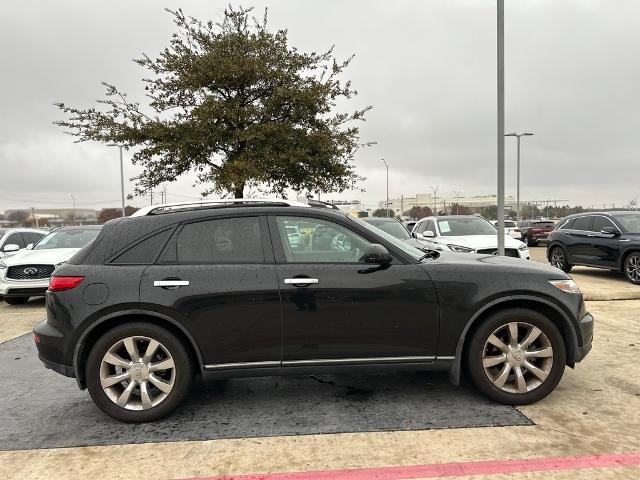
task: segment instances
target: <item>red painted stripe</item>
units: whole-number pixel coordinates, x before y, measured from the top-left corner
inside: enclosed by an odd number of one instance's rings
[[[630,453],[537,458],[516,460],[498,460],[437,464],[337,470],[301,472],[291,472],[222,476],[197,477],[197,480],[407,480],[411,479],[496,474],[557,470],[566,470],[613,467],[623,467],[640,465],[640,451]]]

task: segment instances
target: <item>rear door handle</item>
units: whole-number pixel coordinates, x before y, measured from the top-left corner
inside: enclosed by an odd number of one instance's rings
[[[318,279],[310,278],[286,278],[288,279],[284,279],[284,283],[293,285],[298,286],[304,286],[312,284],[316,284],[318,283]]]
[[[188,286],[190,282],[187,280],[158,280],[154,281],[154,287],[159,287],[163,288],[170,287],[175,287]]]

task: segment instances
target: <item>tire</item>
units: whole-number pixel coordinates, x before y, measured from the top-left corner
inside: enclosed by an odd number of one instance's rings
[[[27,303],[29,299],[29,297],[4,297],[4,299],[8,305],[23,305]]]
[[[471,337],[466,354],[466,365],[469,376],[476,388],[496,402],[512,405],[522,405],[536,402],[544,398],[552,392],[562,378],[566,361],[565,345],[561,333],[551,320],[536,311],[525,309],[509,309],[493,314],[481,323]],[[535,326],[541,332],[524,351],[541,353],[538,357],[525,357],[521,349],[509,350],[509,354],[504,354],[490,342],[489,338],[493,335],[508,342],[509,337],[509,324],[517,324],[518,340],[517,345],[521,345]],[[520,388],[521,383],[517,381],[517,370],[521,371],[524,388]],[[507,375],[501,376],[507,380],[500,386],[501,374],[506,371]],[[503,356],[508,360],[501,363],[495,363]],[[509,349],[509,342],[502,345]],[[549,354],[549,346],[552,356],[543,356]],[[511,365],[512,361],[520,365]],[[534,374],[533,366],[538,373]],[[484,367],[485,361],[489,367]]]
[[[573,266],[574,265],[569,264],[565,250],[561,246],[556,246],[551,249],[549,253],[549,261],[551,265],[561,270],[566,273],[570,272]]]
[[[151,422],[164,417],[176,409],[183,401],[189,392],[193,381],[194,369],[188,352],[185,346],[173,333],[162,327],[153,324],[141,322],[134,322],[115,327],[102,335],[90,350],[86,363],[85,376],[89,392],[96,405],[109,416],[122,421],[132,423]],[[144,357],[152,341],[159,342],[148,362]],[[105,377],[105,383],[111,383],[116,375],[125,376],[120,382],[102,386],[101,377]],[[130,362],[134,356],[129,353],[134,342],[140,362]],[[162,364],[169,367],[152,371],[153,366]],[[120,406],[116,402],[119,398],[126,402],[125,406]],[[147,396],[146,406],[143,400],[143,386]],[[107,352],[118,357],[106,357]]]
[[[630,282],[636,285],[640,285],[640,252],[633,252],[626,258],[624,263],[623,270],[626,277]]]

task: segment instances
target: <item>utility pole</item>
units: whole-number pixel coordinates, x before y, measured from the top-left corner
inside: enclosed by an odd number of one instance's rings
[[[35,208],[33,207],[31,208],[32,212],[32,216],[34,220],[35,224],[35,228],[38,228],[38,221],[37,217],[35,213]]]
[[[518,221],[520,218],[520,213],[521,215],[520,208],[520,140],[522,136],[531,136],[535,134],[527,132],[519,134],[515,132],[513,133],[505,134],[505,136],[511,136],[517,138],[517,209],[517,213]]]
[[[456,197],[456,215],[459,215],[459,204],[460,198],[462,194],[462,191],[454,191],[454,193]]]
[[[386,217],[389,217],[389,168],[387,163],[383,157],[381,160],[384,164],[386,168]]]
[[[75,198],[73,194],[69,194],[72,200],[72,220],[74,227],[76,223],[75,202]]]
[[[166,184],[164,184],[163,187],[163,203],[168,203],[167,198],[167,191]]]
[[[439,185],[435,186],[437,187],[430,186],[431,189],[433,193],[434,201],[434,208],[433,215],[437,216],[437,192],[439,188]]]
[[[115,146],[119,148],[120,169],[121,191],[121,211],[122,217],[125,217],[125,204],[124,185],[123,162],[123,146],[116,144],[109,144],[106,146]]]
[[[401,194],[401,211],[400,213],[401,219],[404,213],[403,195],[404,194]]]
[[[497,131],[497,152],[498,156],[497,161],[497,224],[498,255],[504,256],[505,252],[505,233],[504,210],[504,180],[505,172],[504,149],[505,145],[504,138],[505,131],[504,122],[504,0],[497,0]]]

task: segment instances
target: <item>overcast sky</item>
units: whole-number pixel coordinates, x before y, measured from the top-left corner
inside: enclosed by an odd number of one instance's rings
[[[361,140],[378,144],[357,153],[357,171],[367,178],[360,191],[322,197],[360,199],[370,204],[384,198],[384,169],[380,157],[390,163],[390,196],[429,191],[429,185],[440,185],[439,195],[452,196],[455,189],[467,195],[486,195],[496,191],[496,72],[495,0],[423,0],[409,1],[283,0],[241,2],[242,6],[269,7],[271,28],[288,28],[290,43],[302,50],[323,50],[335,44],[337,57],[356,56],[345,75],[360,93],[351,106],[374,105],[361,129]],[[633,0],[506,0],[505,13],[506,73],[506,131],[532,131],[536,135],[522,140],[522,199],[567,199],[570,203],[602,207],[602,203],[621,205],[640,195],[640,27],[640,2]],[[162,7],[177,8],[202,19],[220,19],[227,1],[25,1],[4,3],[0,20],[0,210],[32,206],[66,207],[74,194],[78,207],[118,206],[120,193],[117,149],[90,143],[78,145],[51,122],[62,117],[52,103],[58,101],[81,107],[93,106],[104,90],[99,81],[111,82],[134,97],[140,94],[140,79],[146,72],[129,60],[144,52],[154,57],[167,43],[174,26]],[[190,176],[168,185],[169,199],[175,201],[201,193]],[[507,194],[515,194],[516,140],[507,138]],[[136,176],[136,168],[125,162],[125,177]],[[130,203],[142,206],[149,199],[136,199]]]

